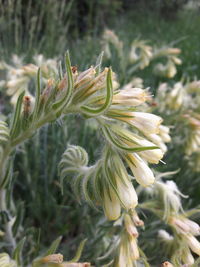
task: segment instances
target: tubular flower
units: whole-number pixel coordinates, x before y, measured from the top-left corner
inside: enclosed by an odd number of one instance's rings
[[[200,226],[196,223],[193,221],[188,219],[183,216],[174,216],[169,219],[169,224],[173,226],[176,230],[178,233],[183,234],[188,234],[195,235],[200,235]]]
[[[114,220],[118,219],[121,214],[121,208],[120,201],[115,192],[111,189],[105,189],[104,192],[103,200],[103,204],[104,212],[108,220]]]
[[[148,113],[140,112],[132,112],[132,114],[133,118],[131,120],[127,120],[128,122],[137,128],[141,131],[145,133],[155,133],[159,132],[159,125],[161,124],[162,120],[162,118],[156,115]]]
[[[139,155],[146,160],[151,163],[155,163],[157,164],[162,158],[164,153],[159,148],[155,146],[155,144],[132,132],[127,129],[124,129],[116,125],[111,125],[113,126],[108,125],[110,126],[106,128],[109,135],[107,135],[109,140],[114,146],[119,147],[119,148],[123,146],[125,150],[131,148],[134,150],[134,147],[136,150],[139,149],[138,155]]]
[[[103,46],[103,51],[105,51],[105,55],[107,58],[111,58],[111,54],[110,45],[111,44],[114,46],[117,51],[119,58],[122,58],[123,52],[123,42],[119,40],[118,36],[111,30],[107,29],[104,31],[103,38],[103,42],[102,40]]]
[[[135,209],[131,210],[131,218],[133,222],[136,227],[144,226],[144,224],[143,220],[140,219]]]
[[[174,110],[175,110],[179,109],[182,105],[184,101],[185,95],[185,90],[182,83],[180,82],[179,82],[175,84],[173,88],[168,95],[167,102],[167,103],[169,107],[170,108]]]
[[[123,203],[125,208],[128,210],[136,207],[138,203],[138,198],[135,190],[131,182],[126,179],[124,183],[122,180],[121,182],[119,177],[116,177],[116,186],[119,196]]]
[[[182,259],[182,261],[189,266],[192,266],[194,264],[195,260],[192,254],[188,248],[187,252],[186,250],[184,254],[183,252]]]
[[[152,150],[147,150],[140,152],[138,152],[138,156],[139,155],[148,162],[150,163],[157,164],[158,164],[161,159],[162,159],[164,154],[162,150],[160,149],[154,149]],[[146,145],[146,147],[150,146],[148,147],[155,145],[149,141],[145,140],[144,141],[140,143],[143,144],[144,148]]]
[[[144,90],[140,88],[130,88],[128,89],[120,90],[118,93],[113,96],[113,100],[112,104],[116,105],[116,104],[120,105],[137,106],[142,104],[149,98],[148,93]]]
[[[115,266],[120,267],[122,266],[127,267],[133,267],[134,265],[133,266],[134,261],[138,260],[140,257],[139,251],[137,243],[137,238],[128,234],[129,233],[124,232],[121,237],[119,248],[119,253],[117,258],[115,261]]]
[[[184,237],[188,245],[192,251],[193,252],[199,256],[200,256],[200,242],[191,234],[185,234]]]
[[[169,127],[162,125],[160,125],[159,128],[159,134],[162,140],[167,143],[171,141],[171,136],[170,138],[169,131],[170,131]]]
[[[137,229],[134,224],[132,219],[131,219],[130,215],[126,214],[124,216],[124,220],[125,228],[127,232],[129,235],[137,238],[139,234],[138,233]]]
[[[166,231],[164,230],[159,230],[158,233],[158,237],[163,240],[163,241],[167,243],[171,243],[174,239],[175,238]]]
[[[145,134],[149,134],[158,133],[159,131],[159,127],[162,122],[162,118],[156,115],[150,113],[140,112],[125,112],[118,110],[113,110],[111,108],[107,114],[109,117],[117,119],[125,122],[135,127],[139,130]]]
[[[122,90],[124,90],[134,88],[144,88],[143,83],[143,79],[142,79],[139,77],[134,77],[129,83],[124,85],[122,88]]]
[[[151,170],[143,159],[135,153],[131,153],[133,154],[128,154],[125,156],[125,160],[126,160],[137,182],[141,185],[145,187],[149,186],[155,182],[155,178],[153,173],[152,170]]]
[[[147,45],[145,41],[134,41],[132,44],[130,54],[129,53],[130,62],[133,63],[139,62],[140,69],[143,69],[148,66],[153,56],[152,49],[152,47],[148,45]]]
[[[17,263],[11,259],[9,255],[6,253],[0,253],[0,266],[3,267],[17,267]]]

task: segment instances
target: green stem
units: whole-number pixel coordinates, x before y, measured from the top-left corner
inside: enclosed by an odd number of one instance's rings
[[[16,247],[16,241],[14,235],[13,237],[12,226],[12,218],[7,208],[6,197],[6,189],[0,189],[0,211],[5,211],[9,216],[9,221],[6,222],[4,228],[5,233],[5,237],[4,237],[6,242],[10,245],[10,252],[12,253]]]

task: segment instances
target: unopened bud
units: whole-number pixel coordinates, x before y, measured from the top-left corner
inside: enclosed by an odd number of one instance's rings
[[[59,253],[60,254],[52,254],[45,257],[41,259],[41,262],[44,263],[62,263],[63,261],[63,255]]]
[[[137,230],[133,223],[133,222],[128,214],[125,214],[124,218],[125,226],[126,230],[129,234],[130,235],[137,238],[138,236],[139,235]]]
[[[162,267],[173,267],[175,266],[170,263],[171,262],[166,261],[162,263],[161,266]]]

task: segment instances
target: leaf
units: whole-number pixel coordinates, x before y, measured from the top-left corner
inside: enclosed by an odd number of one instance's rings
[[[120,143],[113,138],[107,127],[103,127],[102,129],[104,134],[107,138],[107,139],[113,143],[116,147],[126,151],[133,152],[139,152],[147,150],[159,149],[160,148],[156,146],[142,147],[130,147],[121,145]]]
[[[44,255],[45,256],[49,256],[47,255],[54,254],[55,253],[62,239],[62,236],[58,237],[55,241],[54,240],[50,247],[46,252]]]
[[[18,229],[22,223],[22,222],[24,215],[24,202],[21,202],[19,206],[18,207],[17,212],[17,216],[14,223],[13,228],[12,226],[13,235],[16,236]]]
[[[70,59],[69,54],[69,52],[67,51],[65,59],[66,59],[66,64],[67,78],[68,80],[66,92],[64,96],[59,100],[55,103],[53,105],[53,109],[56,110],[57,110],[57,117],[61,113],[63,108],[67,105],[71,97],[74,84],[73,80],[73,76],[72,72]]]
[[[23,91],[18,98],[18,99],[14,115],[10,134],[13,139],[16,136],[20,129],[20,125],[19,124],[20,120],[20,116],[21,110],[23,99],[25,92],[26,91]]]
[[[13,258],[17,263],[17,265],[18,267],[22,265],[22,251],[24,246],[25,240],[26,242],[26,237],[24,237],[18,244],[13,253]]]
[[[82,106],[81,109],[86,115],[93,116],[98,116],[105,112],[110,106],[112,104],[113,94],[112,77],[112,71],[110,67],[107,74],[107,93],[105,103],[99,108],[94,108],[86,106]]]
[[[102,51],[98,57],[96,63],[95,68],[97,72],[98,75],[101,71],[101,66],[104,54],[104,51]]]
[[[39,67],[37,74],[37,86],[36,90],[35,103],[33,114],[33,122],[36,118],[38,113],[40,103],[41,87],[41,70]]]
[[[78,262],[80,258],[86,242],[87,240],[88,239],[84,239],[83,242],[82,240],[79,246],[73,259],[69,261],[69,263],[74,262]]]

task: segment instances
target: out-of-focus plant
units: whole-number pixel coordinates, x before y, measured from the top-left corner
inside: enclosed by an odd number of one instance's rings
[[[105,58],[112,59],[115,51],[119,61],[120,71],[122,71],[121,78],[127,80],[127,74],[129,79],[132,77],[133,73],[138,70],[142,70],[150,65],[151,62],[160,59],[165,61],[161,63],[157,63],[154,67],[154,74],[164,77],[171,78],[177,73],[176,66],[181,64],[181,60],[178,56],[181,52],[179,48],[165,47],[160,48],[154,47],[149,45],[147,41],[137,39],[133,41],[131,46],[125,49],[123,41],[119,39],[119,37],[111,30],[108,29],[104,31],[102,38],[102,47],[105,53]]]
[[[11,103],[15,106],[17,102],[19,95],[24,91],[27,96],[29,96],[32,102],[35,101],[30,88],[34,86],[30,83],[34,81],[39,67],[41,72],[42,78],[42,82],[46,83],[48,79],[53,78],[57,73],[58,66],[56,60],[50,59],[46,60],[43,55],[38,55],[33,57],[34,64],[29,64],[25,65],[22,59],[16,55],[13,55],[12,60],[13,65],[7,63],[3,61],[0,62],[0,69],[6,71],[5,81],[1,80],[1,86],[6,88],[7,95],[11,97]]]
[[[200,97],[199,93],[200,85],[200,80],[189,81],[185,81],[182,79],[181,81],[177,82],[172,86],[171,86],[166,83],[161,83],[157,91],[156,100],[157,103],[161,103],[157,107],[159,114],[165,114],[165,120],[169,122],[167,123],[175,126],[173,133],[175,137],[174,140],[176,146],[179,146],[179,149],[183,150],[186,158],[190,158],[195,157],[189,163],[193,170],[199,172],[200,144],[200,108],[199,110],[200,102]],[[178,129],[182,129],[181,131]]]

